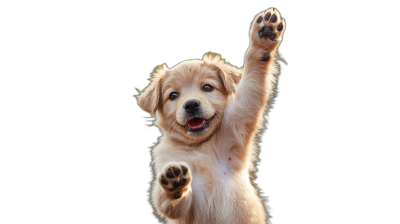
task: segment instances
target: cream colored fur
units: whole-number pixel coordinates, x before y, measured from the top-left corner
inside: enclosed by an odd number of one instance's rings
[[[182,62],[170,69],[165,65],[159,66],[155,69],[149,86],[137,96],[138,102],[143,109],[156,116],[155,124],[161,129],[163,136],[159,138],[159,143],[152,150],[152,163],[155,174],[155,179],[152,184],[151,201],[159,217],[168,223],[185,224],[191,223],[200,224],[222,223],[239,224],[266,223],[268,215],[256,188],[252,183],[252,174],[255,170],[254,163],[257,159],[257,141],[256,136],[263,127],[263,116],[275,91],[277,70],[278,66],[275,62],[277,55],[276,50],[281,41],[285,25],[277,10],[271,8],[257,15],[252,23],[250,33],[250,45],[245,56],[244,68],[240,69],[229,64],[222,60],[219,55],[208,53],[204,55],[203,60],[191,60]],[[183,126],[188,122],[184,115],[183,104],[190,99],[200,100],[206,119],[216,115],[210,122],[208,129],[202,135],[194,135],[187,132]],[[185,185],[170,191],[172,181],[168,182],[168,186],[161,183],[161,178],[166,175],[167,169],[185,166],[189,169],[185,176],[182,171],[174,180],[178,181],[184,179],[188,180]],[[259,38],[259,30],[264,26],[273,27],[273,32],[278,37],[274,40]],[[277,16],[277,22],[273,23],[264,20],[260,23],[256,22],[260,16],[264,17],[269,12]],[[210,92],[206,92],[201,89],[206,84],[210,85],[215,89]],[[169,99],[171,92],[179,92],[179,97],[173,100]],[[269,58],[266,62],[260,58],[269,51]],[[180,199],[173,198],[176,192],[182,193]],[[283,23],[283,30],[277,31],[277,25]]]

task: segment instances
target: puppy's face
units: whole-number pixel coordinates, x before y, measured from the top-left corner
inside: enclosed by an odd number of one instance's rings
[[[184,143],[190,144],[194,144],[205,141],[216,131],[224,116],[224,112],[228,102],[228,96],[233,93],[234,89],[233,85],[240,79],[240,73],[233,78],[216,65],[195,60],[197,61],[187,61],[179,64],[171,69],[165,69],[159,70],[154,74],[152,82],[148,88],[138,97],[139,105],[144,109],[151,112],[151,106],[155,108],[153,112],[157,111],[157,119],[156,123],[161,129],[166,136]]]
[[[181,64],[172,69],[163,77],[162,86],[161,113],[164,127],[169,135],[175,138],[196,142],[201,141],[209,137],[215,130],[221,121],[224,114],[224,109],[227,103],[227,97],[228,95],[217,71],[207,66],[192,62]]]

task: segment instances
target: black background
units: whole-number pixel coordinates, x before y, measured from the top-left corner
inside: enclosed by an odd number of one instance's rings
[[[353,103],[343,96],[347,86],[337,79],[344,72],[341,63],[346,63],[346,57],[337,53],[342,46],[332,38],[331,30],[327,28],[332,22],[333,9],[329,6],[281,3],[248,2],[220,4],[200,2],[189,2],[174,5],[157,3],[120,5],[87,5],[74,7],[65,22],[67,28],[62,34],[66,55],[65,68],[68,74],[63,77],[72,84],[69,93],[74,96],[67,102],[73,104],[60,109],[68,113],[66,126],[74,130],[66,134],[61,157],[69,159],[68,166],[61,176],[62,198],[58,200],[68,205],[68,214],[57,218],[61,220],[72,215],[85,216],[76,220],[92,223],[157,223],[149,199],[149,189],[152,176],[150,165],[150,147],[155,145],[161,133],[152,124],[152,117],[140,109],[133,95],[137,94],[135,88],[142,90],[149,84],[150,73],[158,65],[166,63],[169,68],[184,60],[202,58],[203,54],[210,51],[218,53],[230,63],[239,67],[243,65],[245,52],[249,44],[249,27],[256,14],[271,7],[278,8],[287,25],[279,52],[289,65],[279,62],[281,69],[277,90],[277,97],[269,114],[267,128],[262,137],[258,177],[256,181],[264,196],[268,196],[272,223],[277,224],[298,222],[305,223],[325,223],[332,215],[332,207],[341,204],[340,193],[344,182],[336,180],[349,155],[344,155],[343,147],[351,147],[351,143],[342,144],[351,138],[356,118],[345,124],[353,115],[349,107]]]

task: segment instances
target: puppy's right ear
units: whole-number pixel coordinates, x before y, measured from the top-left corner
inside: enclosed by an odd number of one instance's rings
[[[138,105],[144,110],[152,115],[154,115],[160,103],[161,97],[162,99],[161,92],[161,80],[165,73],[167,69],[167,68],[166,64],[162,64],[164,65],[157,66],[154,70],[150,79],[151,83],[142,91],[138,90],[139,94],[135,96],[138,101]]]

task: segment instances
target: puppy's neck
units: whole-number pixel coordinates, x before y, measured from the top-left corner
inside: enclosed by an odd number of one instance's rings
[[[181,145],[194,148],[197,148],[201,146],[211,140],[215,135],[214,133],[207,137],[207,138],[196,141],[188,139],[176,138],[170,138],[169,136],[165,136],[165,139],[170,142],[177,145]]]

